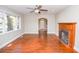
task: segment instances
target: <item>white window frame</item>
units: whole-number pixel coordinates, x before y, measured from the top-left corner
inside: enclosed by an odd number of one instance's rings
[[[19,24],[19,28],[18,29],[14,29],[9,31],[6,30],[7,26],[6,28],[5,23],[3,23],[3,28],[4,26],[3,30],[4,28],[3,33],[0,33],[0,35],[4,35],[4,34],[13,32],[21,29],[21,16],[11,15],[12,16],[16,16],[19,21],[18,20]],[[1,12],[3,14],[4,20],[3,21],[7,20],[7,16],[8,14]]]

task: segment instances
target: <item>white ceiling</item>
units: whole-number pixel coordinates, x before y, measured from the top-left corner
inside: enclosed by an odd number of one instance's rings
[[[33,10],[27,9],[28,7],[31,8],[35,8],[35,5],[3,5],[3,7],[5,7],[15,11],[22,14],[26,14],[31,13],[29,12]],[[48,10],[47,13],[51,13],[55,14],[59,12],[68,7],[68,5],[42,5],[43,10],[44,9],[47,9]]]

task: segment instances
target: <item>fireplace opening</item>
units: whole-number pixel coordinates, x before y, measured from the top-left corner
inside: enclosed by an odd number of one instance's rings
[[[61,40],[62,41],[67,45],[69,44],[69,40],[68,37],[69,33],[68,30],[60,30],[59,33],[59,37]]]

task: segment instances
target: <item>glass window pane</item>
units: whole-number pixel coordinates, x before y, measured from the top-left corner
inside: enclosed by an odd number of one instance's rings
[[[7,16],[7,31],[14,30],[20,29],[19,28],[19,18],[15,16]]]
[[[0,18],[0,33],[4,32],[3,31],[3,20],[4,19]]]
[[[21,19],[18,15],[17,20],[17,29],[20,29],[21,27]]]
[[[11,23],[13,23],[12,19],[13,20],[10,16],[7,16],[7,31],[9,31],[13,30],[13,24]]]

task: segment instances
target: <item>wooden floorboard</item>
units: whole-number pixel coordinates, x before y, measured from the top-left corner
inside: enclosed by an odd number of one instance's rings
[[[21,37],[10,43],[1,49],[0,50],[1,53],[76,53],[76,51],[75,50],[65,46],[64,44],[60,42],[58,37],[56,35],[52,34],[53,35],[48,35],[45,37],[40,37],[37,35],[30,34],[26,35],[23,35],[23,37]]]

